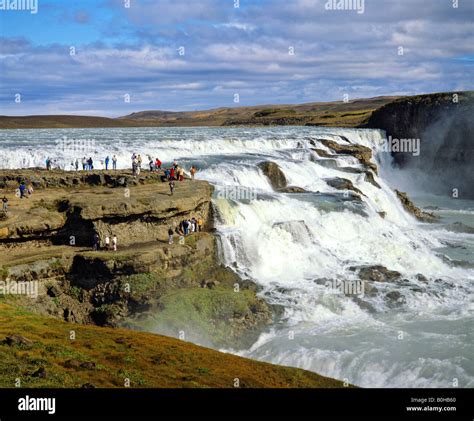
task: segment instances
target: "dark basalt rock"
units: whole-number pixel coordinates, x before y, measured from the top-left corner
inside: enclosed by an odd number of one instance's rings
[[[414,205],[414,204],[408,197],[406,193],[395,190],[396,193],[406,211],[412,214],[421,221],[426,222],[433,222],[438,219],[435,215],[427,212],[422,211],[421,209]]]
[[[376,265],[372,266],[361,266],[357,267],[355,266],[349,267],[349,270],[354,271],[358,271],[358,275],[361,280],[372,282],[392,282],[397,280],[402,276],[399,272],[387,269],[387,268],[381,265]]]
[[[386,131],[387,139],[390,135],[394,139],[420,139],[420,153],[415,155],[406,151],[397,151],[391,152],[395,165],[403,169],[419,171],[423,178],[418,178],[413,181],[421,188],[427,188],[438,193],[452,196],[452,189],[456,188],[459,192],[459,197],[474,198],[474,183],[472,183],[472,163],[474,159],[474,118],[474,91],[462,92],[437,93],[398,99],[385,105],[374,111],[366,123],[361,127],[381,129]]]
[[[279,192],[284,193],[307,193],[308,191],[300,187],[296,186],[289,186],[284,188],[278,189]]]
[[[361,163],[370,169],[377,173],[377,165],[371,162],[372,154],[372,150],[369,148],[362,145],[353,145],[355,144],[342,145],[332,140],[326,139],[319,139],[319,141],[329,148],[339,154],[345,154],[353,156],[358,159]]]
[[[273,189],[277,190],[282,189],[287,187],[287,181],[285,175],[276,163],[266,161],[258,164],[258,166],[269,180],[273,188]]]
[[[359,194],[363,196],[366,196],[357,188],[356,188],[350,180],[344,178],[334,177],[336,178],[325,179],[325,182],[330,186],[336,189],[341,190],[350,190]]]
[[[401,305],[407,302],[405,298],[400,292],[396,291],[391,291],[385,295],[385,297],[389,302],[390,305],[393,306]]]

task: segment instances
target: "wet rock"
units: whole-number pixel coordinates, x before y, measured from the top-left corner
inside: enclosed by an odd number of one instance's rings
[[[381,188],[379,184],[376,182],[373,174],[371,171],[367,171],[365,174],[365,181],[369,182],[370,183],[376,187],[380,189]]]
[[[336,189],[341,190],[350,190],[355,192],[361,195],[365,196],[359,189],[355,187],[351,181],[347,179],[338,177],[334,177],[334,178],[325,179],[324,181],[330,186]]]
[[[406,299],[405,298],[400,292],[396,291],[391,291],[385,295],[385,298],[389,301],[391,305],[400,305],[406,303]]]
[[[362,145],[356,145],[352,144],[348,145],[341,145],[336,142],[332,140],[324,139],[319,139],[319,141],[329,148],[333,150],[339,154],[347,154],[353,156],[358,159],[361,163],[371,169],[377,174],[377,166],[371,161],[372,153],[371,149]]]
[[[349,270],[354,271],[358,271],[358,275],[361,280],[373,282],[392,282],[399,279],[401,276],[400,272],[390,270],[385,267],[381,265],[375,265],[373,266],[351,267],[350,266]]]
[[[287,182],[286,178],[284,174],[278,165],[272,162],[266,161],[258,164],[258,166],[269,180],[273,188],[276,190],[282,189],[287,187]]]
[[[455,232],[474,234],[474,228],[470,226],[466,225],[461,222],[454,222],[454,223],[447,225],[445,228],[450,231]]]
[[[318,156],[325,158],[335,157],[334,156],[334,154],[332,154],[322,149],[316,148],[311,148],[311,150],[312,150],[318,154]]]
[[[386,212],[382,211],[381,212],[377,212],[379,215],[380,216],[383,218],[385,218],[386,214]]]
[[[421,209],[414,205],[414,204],[408,197],[406,193],[395,190],[397,196],[401,202],[406,211],[412,214],[421,221],[426,222],[433,222],[438,219],[435,215],[427,212],[422,211]]]
[[[364,282],[364,294],[371,297],[375,296],[378,292],[378,289],[374,286],[369,283]]]
[[[358,297],[353,297],[353,299],[358,305],[361,309],[366,310],[371,313],[375,313],[376,311],[376,309],[368,302]]]
[[[416,277],[417,280],[421,282],[428,283],[428,279],[423,275],[421,274],[417,274]]]
[[[284,188],[278,189],[279,192],[284,193],[307,193],[308,191],[300,187],[296,186],[289,186]]]

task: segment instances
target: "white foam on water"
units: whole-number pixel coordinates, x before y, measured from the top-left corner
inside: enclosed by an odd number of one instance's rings
[[[474,387],[472,324],[474,309],[474,270],[451,265],[437,252],[454,235],[441,227],[428,229],[405,211],[384,176],[394,176],[394,171],[382,171],[391,163],[387,153],[380,152],[385,133],[376,130],[336,129],[286,127],[263,129],[154,129],[0,130],[1,169],[43,165],[47,156],[54,157],[68,170],[70,159],[84,155],[70,150],[59,150],[54,140],[60,138],[95,139],[94,150],[89,153],[97,161],[115,153],[119,159],[119,168],[129,167],[131,152],[159,158],[165,163],[176,159],[197,160],[202,166],[196,177],[209,181],[216,186],[216,196],[213,201],[218,215],[216,222],[222,260],[241,274],[252,279],[262,287],[261,296],[271,303],[284,306],[282,320],[268,332],[264,332],[256,343],[241,355],[303,368],[363,386],[380,387],[449,387],[453,378],[458,377],[460,387]],[[380,189],[365,180],[365,175],[338,170],[342,167],[363,168],[352,156],[339,156],[331,163],[320,161],[310,147],[328,150],[318,139],[330,139],[345,145],[344,136],[352,144],[360,144],[372,149],[383,176],[373,175]],[[380,265],[399,272],[404,280],[394,283],[377,283],[378,294],[357,297],[334,293],[327,285],[327,280],[357,280],[357,272],[350,268],[363,265]],[[257,166],[260,161],[272,161],[280,166],[289,184],[307,189],[306,194],[286,194],[274,192],[269,181]],[[359,202],[344,198],[341,191],[329,186],[324,180],[335,177],[349,179],[362,193]],[[251,201],[217,194],[230,188],[247,188],[256,194]],[[464,244],[468,244],[473,234],[458,234]],[[387,297],[392,292],[400,293],[400,299]],[[419,280],[420,273],[429,281]]]

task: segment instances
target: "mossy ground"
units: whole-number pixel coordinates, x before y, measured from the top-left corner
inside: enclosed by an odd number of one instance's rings
[[[9,335],[19,334],[34,342],[30,345],[12,345],[0,344],[0,387],[15,387],[16,379],[20,379],[22,387],[80,387],[87,383],[99,387],[124,387],[126,379],[130,379],[130,387],[208,387],[233,388],[235,379],[239,379],[240,387],[248,388],[257,387],[304,387],[308,388],[325,387],[344,387],[341,382],[302,370],[268,364],[222,353],[186,342],[145,332],[71,324],[52,318],[31,314],[26,310],[0,302],[0,340]],[[33,375],[39,368],[45,368],[45,377]],[[76,339],[70,339],[73,331]]]

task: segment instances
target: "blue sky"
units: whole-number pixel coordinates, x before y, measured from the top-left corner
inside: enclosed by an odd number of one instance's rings
[[[358,0],[346,1],[346,10],[328,10],[327,0],[240,0],[238,8],[232,0],[130,0],[130,7],[125,7],[127,0],[37,0],[37,11],[8,9],[9,0],[0,0],[0,27],[0,115],[67,114],[118,116],[141,110],[191,110],[276,103],[295,103],[342,100],[345,94],[352,98],[474,89],[474,0],[458,0],[458,7],[453,7],[453,0],[364,0],[362,9],[357,9]],[[34,0],[22,1],[34,5]]]

